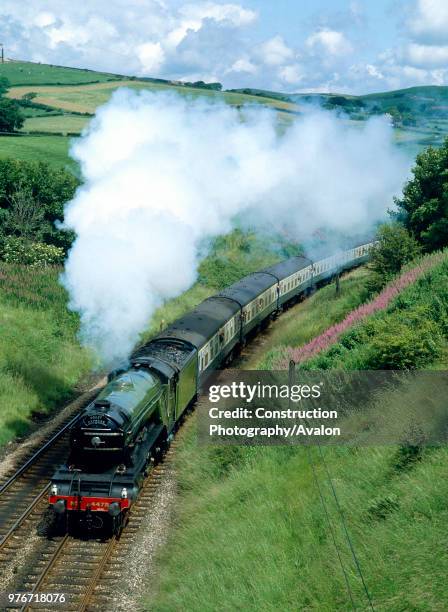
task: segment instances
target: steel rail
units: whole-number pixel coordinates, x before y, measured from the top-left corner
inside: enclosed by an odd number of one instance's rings
[[[51,559],[47,566],[45,567],[39,575],[37,580],[34,586],[29,592],[35,594],[44,581],[46,576],[51,570],[60,556],[64,547],[69,537],[68,533],[64,535],[57,548],[53,554]],[[30,602],[26,602],[20,609],[20,612],[22,612],[30,610]]]
[[[89,606],[92,596],[97,585],[99,581],[101,575],[107,562],[110,558],[116,542],[117,540],[115,536],[110,539],[107,545],[106,549],[94,572],[89,581],[89,584],[83,597],[80,605],[77,612],[85,612]]]
[[[41,492],[36,495],[36,496],[22,514],[18,517],[14,523],[8,530],[0,539],[0,550],[3,548],[9,539],[13,534],[33,511],[34,509],[47,493],[51,483],[48,483]]]
[[[51,436],[37,451],[33,453],[31,457],[15,471],[13,475],[8,478],[0,487],[0,495],[4,493],[7,489],[43,455],[77,420],[79,418],[79,414],[77,414]]]

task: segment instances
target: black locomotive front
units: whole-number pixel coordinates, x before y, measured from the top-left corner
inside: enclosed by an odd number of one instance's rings
[[[71,460],[75,463],[82,463],[88,465],[94,462],[125,461],[125,452],[128,445],[128,437],[126,433],[129,426],[129,417],[108,400],[99,399],[85,411],[71,431]]]
[[[138,437],[142,430],[151,420],[160,421],[160,399],[162,388],[159,378],[148,371],[141,369],[131,369],[110,381],[94,402],[83,411],[71,431],[71,451],[70,462],[75,465],[89,466],[106,463],[128,463]]]

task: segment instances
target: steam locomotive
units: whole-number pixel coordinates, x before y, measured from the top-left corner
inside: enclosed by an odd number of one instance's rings
[[[234,355],[268,320],[336,274],[359,265],[367,260],[373,243],[369,241],[315,262],[305,257],[295,257],[245,277],[218,294],[203,301],[192,311],[176,321],[133,354],[127,364],[109,374],[108,383],[95,400],[81,412],[70,433],[70,454],[66,463],[57,470],[52,479],[49,502],[56,516],[65,527],[80,526],[89,530],[105,526],[118,534],[126,521],[129,510],[136,499],[149,466],[157,460],[164,447],[170,440],[184,412],[194,401],[200,388],[211,372],[231,360]]]

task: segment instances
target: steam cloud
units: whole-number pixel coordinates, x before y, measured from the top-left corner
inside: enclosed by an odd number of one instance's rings
[[[236,214],[252,223],[268,224],[279,230],[286,225],[301,238],[323,226],[331,230],[362,231],[384,216],[393,195],[399,193],[410,166],[392,144],[392,130],[384,118],[371,119],[361,128],[350,128],[332,114],[314,110],[301,116],[280,136],[276,130],[275,114],[271,111],[252,108],[244,109],[244,123],[239,110],[225,105],[184,98],[173,94],[118,90],[107,105],[99,109],[87,132],[72,148],[72,156],[80,162],[85,183],[66,207],[64,227],[75,230],[77,237],[68,257],[63,282],[70,294],[72,309],[80,313],[82,342],[95,348],[103,362],[109,364],[127,357],[157,306],[189,288],[195,281],[201,241],[229,231]]]

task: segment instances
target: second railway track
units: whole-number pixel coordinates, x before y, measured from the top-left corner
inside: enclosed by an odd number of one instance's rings
[[[56,465],[62,463],[66,457],[68,446],[68,432],[78,413],[78,409],[84,406],[99,391],[97,387],[81,396],[78,400],[73,403],[74,409],[59,425],[50,431],[37,447],[29,450],[18,468],[10,470],[0,484],[0,579],[2,586],[15,574],[23,556],[22,552],[29,541],[31,534],[44,527],[45,511],[48,505],[47,499],[49,488],[49,481]]]

